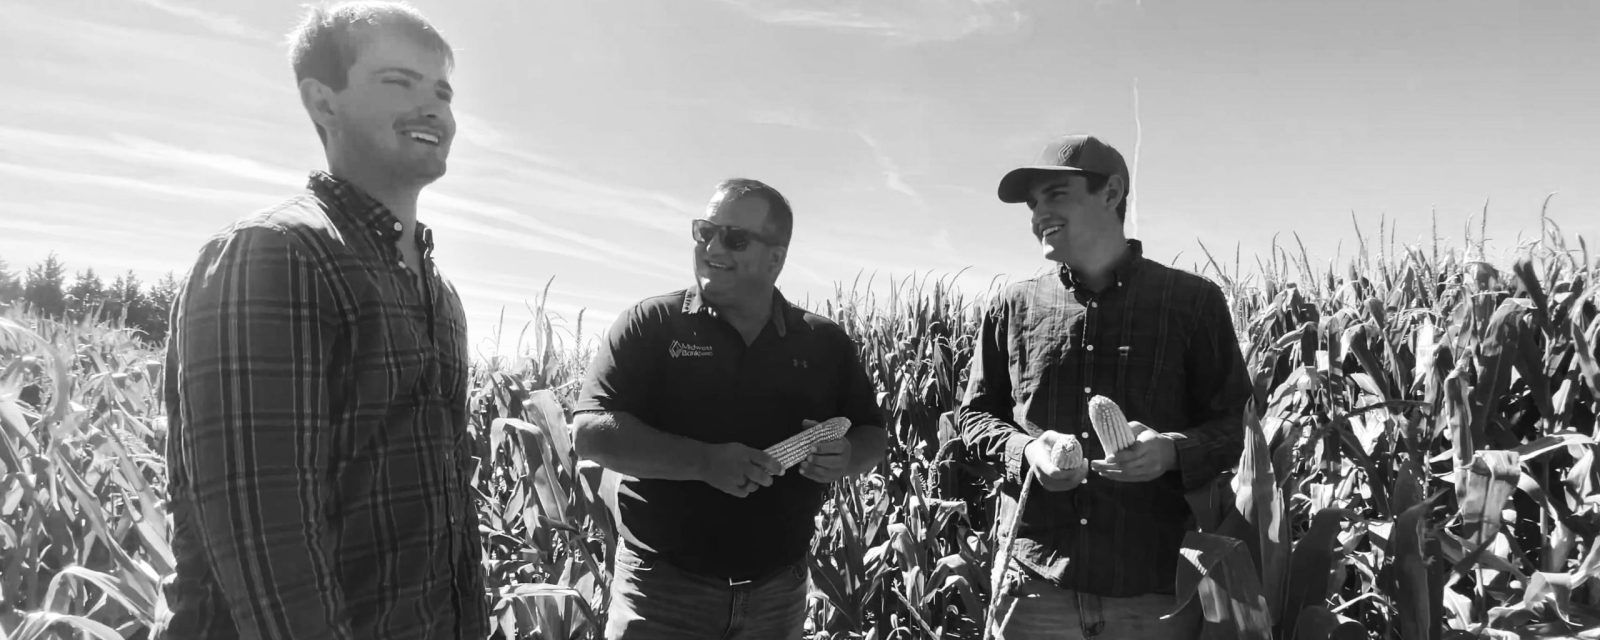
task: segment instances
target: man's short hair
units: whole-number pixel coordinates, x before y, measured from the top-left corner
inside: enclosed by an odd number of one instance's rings
[[[418,44],[443,54],[449,64],[453,64],[453,49],[421,13],[404,2],[362,0],[335,4],[307,5],[305,15],[288,36],[291,62],[297,84],[308,78],[314,78],[336,91],[342,91],[347,85],[349,71],[374,29],[383,28],[414,38]],[[326,143],[326,132],[316,124],[319,137]]]
[[[1086,192],[1093,194],[1100,193],[1109,181],[1109,176],[1101,174],[1089,172],[1080,173],[1086,178]],[[1127,202],[1127,195],[1125,191],[1116,208],[1116,212],[1119,217],[1119,221],[1125,221]]]
[[[792,209],[786,198],[774,188],[760,181],[746,178],[731,178],[718,184],[712,200],[713,204],[732,202],[745,197],[760,197],[768,203],[769,209],[765,233],[777,240],[779,245],[787,247],[792,239],[793,221]]]

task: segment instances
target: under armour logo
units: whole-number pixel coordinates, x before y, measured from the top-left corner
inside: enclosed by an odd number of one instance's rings
[[[808,367],[808,363],[805,359],[792,359],[793,367],[803,369]]]

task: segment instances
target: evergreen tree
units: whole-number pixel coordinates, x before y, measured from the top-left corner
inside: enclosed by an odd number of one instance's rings
[[[144,306],[148,304],[148,299],[143,290],[143,285],[137,276],[131,270],[115,279],[106,292],[106,299],[102,313],[104,318],[121,323],[124,327],[141,328],[137,322]]]
[[[65,278],[65,269],[58,257],[52,252],[40,264],[28,269],[24,285],[23,299],[27,306],[35,312],[46,316],[61,317],[65,309],[63,285]]]
[[[106,298],[106,291],[105,286],[92,269],[90,268],[85,271],[78,273],[72,286],[67,290],[65,298],[67,315],[73,319],[77,320],[101,314]]]
[[[0,257],[0,308],[21,298],[23,294],[23,288],[20,276],[10,271],[9,265]]]
[[[141,327],[152,341],[163,342],[167,337],[169,327],[171,306],[178,292],[180,285],[171,272],[167,272],[151,289],[148,300],[149,317]]]

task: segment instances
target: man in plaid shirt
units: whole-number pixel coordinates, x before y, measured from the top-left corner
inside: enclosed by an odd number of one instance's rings
[[[1184,493],[1205,485],[1238,463],[1243,440],[1242,414],[1251,390],[1225,297],[1211,281],[1144,259],[1140,242],[1124,237],[1123,226],[1130,177],[1120,152],[1091,135],[1074,135],[1051,140],[1036,163],[1008,172],[997,189],[1002,202],[1026,204],[1031,213],[1031,230],[1046,259],[1060,264],[1055,272],[1008,287],[985,314],[973,354],[969,389],[959,419],[971,452],[1004,472],[1001,522],[1010,522],[1021,487],[1033,471],[1039,483],[1022,506],[1010,571],[1016,587],[1000,595],[996,616],[1001,638],[1192,638],[1200,631],[1197,607],[1175,612],[1174,583],[1179,549],[1190,512]],[[1136,433],[1136,443],[1108,457],[1090,424],[1088,399],[1103,394],[1122,407]],[[1055,466],[1050,451],[1057,442],[1075,438],[1092,464],[1066,469]]]
[[[328,169],[311,174],[306,190],[280,205],[245,218],[212,238],[203,248],[174,306],[166,372],[173,549],[178,570],[166,583],[155,638],[306,638],[484,638],[487,616],[467,435],[468,358],[464,314],[456,291],[434,267],[432,234],[416,218],[419,191],[444,174],[453,134],[450,47],[422,16],[403,4],[351,3],[311,11],[293,35],[292,60],[301,98],[325,147]]]

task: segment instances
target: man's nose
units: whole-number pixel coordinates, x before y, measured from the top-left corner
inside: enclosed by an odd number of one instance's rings
[[[725,235],[720,232],[716,232],[703,244],[708,255],[724,255],[730,251],[725,243]]]

